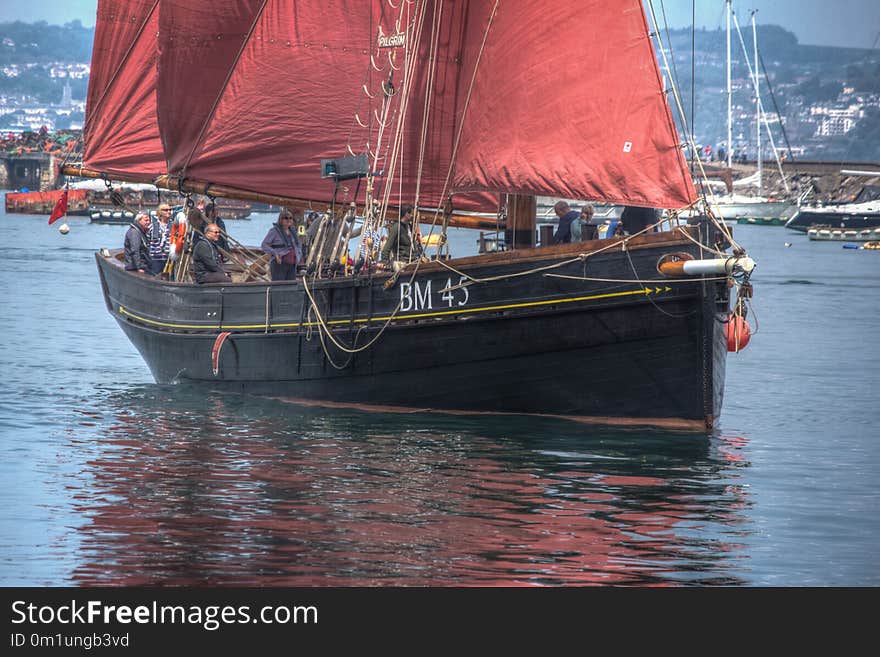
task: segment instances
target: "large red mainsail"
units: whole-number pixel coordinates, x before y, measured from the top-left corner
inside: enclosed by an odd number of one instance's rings
[[[696,198],[672,117],[663,92],[661,78],[640,0],[547,0],[505,0],[499,4],[488,33],[486,27],[494,2],[471,2],[461,84],[464,88],[479,56],[475,83],[465,118],[455,171],[457,187],[528,191],[535,194],[665,208],[683,208]],[[487,37],[480,53],[483,32]]]
[[[694,200],[694,192],[667,103],[640,0],[477,0],[401,2],[396,7],[385,0],[248,0],[228,5],[207,0],[160,0],[155,12],[149,2],[123,3],[102,1],[102,6],[126,4],[131,15],[144,15],[148,29],[135,31],[136,20],[100,25],[105,12],[99,11],[99,31],[105,51],[117,61],[140,59],[141,80],[128,79],[100,99],[114,68],[106,63],[88,100],[98,103],[101,116],[86,136],[98,142],[86,152],[106,167],[132,161],[135,141],[146,147],[131,171],[152,171],[161,158],[162,173],[274,195],[328,200],[334,193],[332,182],[321,178],[320,160],[367,152],[374,155],[379,184],[389,186],[390,200],[440,204],[450,191],[496,191],[599,200],[654,207],[681,208]],[[117,35],[114,50],[103,36],[118,27],[136,41],[126,59]],[[360,183],[351,180],[339,190],[338,200],[353,200]],[[111,111],[137,130],[122,140]],[[390,82],[395,95],[387,102],[382,90]],[[416,53],[409,66],[403,65],[407,52]],[[164,156],[155,153],[159,132]],[[153,131],[140,128],[151,119]],[[135,70],[123,61],[122,72]]]
[[[156,112],[156,40],[159,0],[99,0],[87,102],[87,109],[84,133],[84,163],[92,169],[119,174],[125,178],[147,181],[165,172],[167,168],[160,138]]]

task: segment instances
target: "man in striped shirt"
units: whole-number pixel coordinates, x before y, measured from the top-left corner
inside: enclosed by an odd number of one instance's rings
[[[164,268],[169,253],[170,243],[171,219],[172,208],[169,204],[163,203],[158,206],[156,214],[151,220],[149,235],[150,270],[153,275],[159,275]]]

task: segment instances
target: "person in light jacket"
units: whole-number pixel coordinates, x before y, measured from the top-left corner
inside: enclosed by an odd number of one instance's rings
[[[278,220],[268,231],[261,245],[261,250],[272,257],[270,264],[271,281],[293,280],[296,278],[297,265],[303,264],[303,257],[302,246],[297,234],[293,213],[285,208],[279,213]]]

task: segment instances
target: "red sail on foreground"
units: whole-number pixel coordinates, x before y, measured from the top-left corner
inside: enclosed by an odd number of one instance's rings
[[[83,161],[87,166],[131,182],[149,182],[166,171],[165,159],[156,118],[157,38],[160,0],[114,0],[99,2],[97,15],[87,102],[87,112],[83,138],[84,142]]]
[[[405,3],[397,9],[385,0],[251,0],[239,3],[217,3],[212,0],[104,0],[99,6],[94,69],[90,86],[85,165],[93,169],[133,174],[162,173],[270,194],[328,200],[335,190],[315,179],[321,160],[364,151],[376,138],[384,103],[397,103],[387,121],[402,121],[400,139],[412,155],[400,162],[394,200],[418,192],[422,203],[440,205],[449,192],[483,191],[552,195],[655,207],[683,208],[696,198],[666,100],[640,1],[562,0],[543,2],[509,0],[502,2]],[[402,49],[372,47],[378,34],[412,40],[415,60],[404,77]],[[424,9],[421,31],[397,32],[397,25]],[[585,22],[603,39],[584,39]],[[388,101],[380,83],[395,91]],[[429,96],[432,110],[426,118],[425,99]],[[380,159],[388,142],[378,145]],[[379,169],[393,164],[379,159]],[[425,135],[423,153],[416,147]]]
[[[290,397],[301,401],[470,412],[539,413],[597,422],[705,429],[715,424],[722,403],[731,289],[746,290],[752,261],[724,254],[735,243],[726,227],[709,216],[679,223],[676,211],[698,204],[670,108],[641,0],[245,0],[100,0],[89,91],[83,167],[108,175],[204,194],[236,196],[325,212],[314,221],[300,269],[282,274],[252,249],[234,248],[226,260],[233,281],[201,284],[186,243],[157,279],[125,271],[120,251],[95,255],[108,308],[160,382],[194,381],[213,388]],[[564,211],[553,236],[537,232],[536,196],[639,206],[642,226],[628,213],[619,237],[609,225],[603,239],[571,243]],[[412,203],[422,224],[433,207],[471,214],[495,227],[497,252],[466,256],[448,253],[447,222],[424,239],[393,216]],[[733,317],[745,314],[740,300]]]

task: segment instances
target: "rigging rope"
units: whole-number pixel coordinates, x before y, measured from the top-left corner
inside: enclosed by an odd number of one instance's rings
[[[268,1],[264,0],[259,9],[255,14],[254,19],[235,57],[230,66],[225,79],[218,92],[201,128],[197,138],[194,142],[192,149],[183,165],[180,174],[181,180],[185,177],[187,169],[194,155],[196,150],[201,143],[208,125],[212,120],[217,107],[223,96],[240,58],[252,35]]]
[[[667,54],[667,50],[664,44],[658,28],[659,25],[652,0],[648,0],[647,4],[654,28],[654,33],[659,45],[658,49],[662,57],[666,71],[670,73],[670,85],[678,114],[686,131],[688,143],[693,152],[697,151],[693,136],[687,128],[687,124],[676,82],[671,76],[671,71]],[[734,239],[732,234],[725,222],[716,218],[710,204],[706,204],[706,214],[718,229],[722,232],[733,247],[739,249],[743,249]],[[701,159],[697,157],[694,159],[700,171],[701,176],[704,180],[708,178]],[[714,193],[710,187],[709,192],[713,203],[717,203]]]

